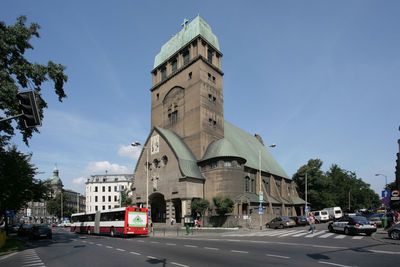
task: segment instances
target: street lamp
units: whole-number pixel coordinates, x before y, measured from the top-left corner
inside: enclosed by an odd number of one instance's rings
[[[259,176],[260,174],[259,181],[259,190],[260,188],[259,195],[259,204],[260,226],[260,230],[262,230],[262,214],[263,214],[262,210],[263,210],[262,206],[263,196],[262,185],[261,164],[261,150],[259,150]],[[276,144],[272,144],[267,147],[273,148],[276,147]]]
[[[387,176],[383,174],[375,174],[375,176],[384,176],[385,178],[385,188],[383,189],[387,190]],[[387,210],[387,206],[385,205],[384,204],[385,208],[385,213]]]
[[[146,209],[148,209],[148,200],[149,198],[148,193],[149,187],[148,189],[149,179],[149,175],[148,171],[149,167],[148,156],[148,151],[147,147],[140,144],[140,142],[136,141],[130,145],[134,147],[138,146],[142,146],[143,149],[146,149]]]

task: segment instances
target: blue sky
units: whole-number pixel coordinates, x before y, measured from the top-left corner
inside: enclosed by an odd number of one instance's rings
[[[400,67],[400,30],[399,1],[206,1],[39,1],[3,0],[0,17],[7,25],[14,24],[18,15],[27,15],[29,21],[41,24],[41,38],[31,40],[35,48],[26,55],[32,60],[43,64],[50,60],[65,65],[69,80],[65,87],[68,97],[60,104],[49,83],[44,87],[43,94],[48,103],[41,132],[30,140],[30,148],[22,144],[18,135],[13,141],[25,152],[33,152],[33,162],[42,173],[39,178],[49,178],[56,163],[65,187],[84,193],[84,180],[93,174],[114,173],[132,173],[139,153],[128,145],[134,141],[144,142],[150,130],[150,99],[151,75],[154,59],[163,44],[179,31],[184,18],[192,19],[199,13],[217,35],[223,56],[222,60],[225,120],[251,133],[261,135],[266,144],[276,143],[277,147],[270,151],[290,177],[311,158],[319,158],[324,162],[323,170],[327,170],[333,164],[354,172],[378,192],[384,187],[385,179],[375,173],[386,174],[389,182],[394,181],[395,160],[398,149],[397,141],[400,137],[400,91],[399,87]]]

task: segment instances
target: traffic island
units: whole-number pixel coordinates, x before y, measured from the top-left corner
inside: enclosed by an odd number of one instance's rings
[[[388,244],[400,245],[400,240],[394,240],[389,237],[387,231],[383,229],[379,229],[378,231],[373,234],[372,234],[371,238],[377,241]]]

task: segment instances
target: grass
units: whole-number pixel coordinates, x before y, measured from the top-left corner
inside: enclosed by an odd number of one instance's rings
[[[13,237],[7,236],[5,244],[1,249],[0,247],[0,256],[8,253],[22,249],[26,247],[26,243],[25,242]]]

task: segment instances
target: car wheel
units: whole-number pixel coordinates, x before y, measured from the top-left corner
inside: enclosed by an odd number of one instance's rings
[[[281,229],[285,228],[284,227],[283,223],[282,225],[281,223],[278,228]]]
[[[111,228],[110,232],[110,236],[113,237],[115,236],[115,232],[114,228]]]
[[[328,226],[328,230],[333,233],[334,231],[334,230],[331,224]]]
[[[345,236],[346,235],[350,235],[351,234],[348,228],[345,228],[344,231]]]
[[[396,230],[392,231],[390,234],[390,237],[395,240],[399,240],[400,238],[400,231],[394,231]]]

